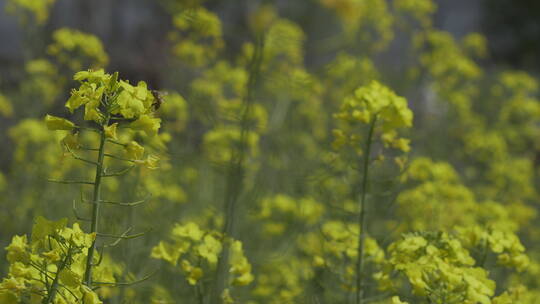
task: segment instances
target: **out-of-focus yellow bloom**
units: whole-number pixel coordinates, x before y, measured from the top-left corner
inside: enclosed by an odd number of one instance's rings
[[[239,286],[248,285],[255,279],[251,271],[251,266],[244,254],[242,247],[242,243],[238,240],[228,239],[223,240],[222,234],[216,231],[203,229],[194,222],[188,222],[185,224],[176,224],[171,233],[170,237],[171,241],[167,242],[162,241],[152,249],[151,257],[164,260],[175,265],[180,258],[180,268],[189,284],[194,285],[198,284],[204,275],[208,273],[213,273],[224,246],[223,242],[230,242],[228,245],[230,250],[229,265],[230,280],[231,284]]]
[[[408,304],[408,302],[401,301],[399,297],[397,296],[393,296],[391,300],[392,302],[392,304]]]
[[[410,151],[409,141],[398,136],[397,130],[404,128],[410,128],[412,125],[413,113],[408,107],[407,102],[404,98],[398,96],[388,88],[373,80],[369,85],[358,88],[354,94],[345,98],[339,112],[333,116],[341,123],[339,129],[334,130],[335,140],[333,144],[335,149],[341,149],[346,145],[353,147],[358,154],[360,141],[357,128],[362,125],[375,123],[375,128],[380,129],[382,139],[385,145],[396,148],[404,152]]]
[[[65,130],[69,131],[74,129],[76,125],[72,122],[66,119],[50,115],[47,114],[45,117],[45,121],[46,125],[49,130]]]
[[[48,54],[54,56],[61,63],[66,65],[74,71],[90,68],[102,68],[107,64],[109,59],[99,38],[91,34],[84,33],[77,30],[66,28],[57,29],[53,34],[53,43],[48,46],[47,50]]]
[[[11,103],[7,97],[1,94],[0,95],[0,115],[7,117],[9,117],[13,115],[13,108],[11,104]]]
[[[18,15],[18,16],[23,24],[29,23],[28,17],[30,16],[37,25],[43,25],[47,20],[49,16],[49,11],[56,0],[42,0],[38,1],[34,0],[10,0],[6,2],[6,11],[11,14]]]
[[[144,154],[144,147],[143,147],[136,142],[134,141],[129,141],[125,146],[125,151],[126,155],[129,159],[138,160],[142,159]]]
[[[45,285],[45,281],[41,280],[43,273],[48,273],[51,278],[58,278],[57,292],[62,294],[62,300],[55,299],[55,303],[74,303],[81,300],[85,303],[98,304],[102,303],[97,293],[92,290],[82,283],[88,250],[95,240],[95,234],[88,234],[82,231],[76,222],[72,227],[68,227],[66,219],[58,221],[51,221],[38,216],[32,229],[31,243],[27,242],[27,236],[14,236],[11,244],[6,247],[8,261],[10,265],[8,275],[0,284],[0,303],[15,303],[19,302],[2,302],[25,297],[30,294],[35,294],[32,298],[33,303],[41,303],[48,295],[50,285]],[[122,273],[122,269],[108,258],[105,257],[100,265],[94,267],[93,280],[114,283],[116,276]],[[36,288],[45,292],[35,293]]]
[[[157,118],[153,118],[148,115],[141,115],[138,119],[130,124],[130,128],[134,130],[137,130],[145,132],[148,136],[153,136],[157,135],[157,133],[160,127],[161,119]]]

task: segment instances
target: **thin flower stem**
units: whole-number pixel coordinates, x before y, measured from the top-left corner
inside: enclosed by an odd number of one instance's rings
[[[83,181],[67,180],[60,180],[48,179],[47,181],[56,183],[65,184],[81,184],[94,185],[94,182],[87,181]]]
[[[109,238],[124,239],[131,239],[135,238],[140,237],[146,234],[146,232],[141,232],[143,233],[139,233],[131,235],[121,235],[107,234],[99,233],[96,235],[103,237]]]
[[[48,304],[53,303],[54,300],[58,291],[59,279],[60,272],[64,270],[68,263],[71,258],[71,252],[72,248],[70,247],[66,256],[62,261],[58,267],[58,269],[52,282],[50,288],[47,292],[48,296],[47,297],[43,302],[44,304]]]
[[[114,117],[111,117],[111,120],[120,121],[134,121],[134,119],[132,118],[115,117]]]
[[[129,207],[137,206],[137,205],[145,203],[149,199],[144,199],[132,202],[123,202],[105,201],[101,201],[101,203],[106,204],[114,205],[118,206]]]
[[[124,238],[118,238],[112,243],[103,245],[104,248],[108,248],[113,247],[119,244],[123,239]],[[127,236],[127,234],[131,231],[131,227],[127,229],[121,236]]]
[[[76,207],[76,200],[73,200],[72,209],[74,215],[77,220],[90,222],[91,220],[92,219],[88,219],[81,216],[79,214]]]
[[[129,171],[136,166],[133,165],[131,166],[126,168],[115,172],[111,172],[111,173],[105,171],[102,177],[113,177],[122,176],[129,172]]]
[[[147,280],[153,276],[157,273],[157,271],[155,272],[150,274],[140,279],[134,281],[128,282],[94,282],[98,287],[103,286],[114,286],[112,287],[121,286],[132,286],[132,285],[141,283]]]
[[[96,266],[96,267],[100,265],[103,259],[104,255],[104,249],[105,247],[103,246],[99,248],[102,248],[98,250],[100,251],[99,254],[99,258],[97,263],[92,263],[92,266]]]
[[[96,166],[97,164],[96,162],[89,160],[83,158],[78,155],[71,149],[66,145],[65,146],[70,154],[71,154],[74,159]]]
[[[129,162],[136,163],[136,161],[131,159],[128,159],[116,156],[116,155],[105,153],[104,156],[115,159],[124,161]]]
[[[373,135],[377,118],[376,114],[369,126],[368,136],[366,144],[365,153],[363,161],[362,180],[359,209],[359,213],[358,222],[360,231],[359,235],[358,244],[357,260],[356,267],[357,271],[356,278],[356,304],[364,304],[364,277],[366,276],[365,271],[365,240],[367,233],[367,223],[366,216],[367,212],[366,199],[366,194],[368,190],[369,168],[369,161],[373,139]]]
[[[109,138],[108,140],[107,138],[107,141],[117,145],[123,146],[124,147],[128,145],[115,140]]]

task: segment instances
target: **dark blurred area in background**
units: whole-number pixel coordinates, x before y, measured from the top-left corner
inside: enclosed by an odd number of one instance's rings
[[[517,0],[513,1],[503,0],[490,0],[488,1],[483,1],[481,18],[482,22],[481,27],[489,42],[490,51],[492,55],[492,60],[496,63],[509,65],[511,67],[533,71],[537,71],[540,67],[540,62],[538,54],[540,53],[540,2],[528,0]]]
[[[106,50],[110,56],[110,69],[117,70],[122,70],[125,77],[138,80],[145,79],[154,85],[159,81],[156,70],[163,66],[163,60],[166,56],[165,49],[166,40],[165,36],[170,25],[170,20],[157,1],[132,0],[126,1],[122,0],[116,1],[99,0],[93,1],[61,1],[55,3],[43,31],[50,32],[62,27],[69,27],[93,34],[99,37],[106,46]],[[0,38],[3,43],[0,46],[0,70],[4,76],[11,66],[20,65],[27,50],[24,46],[27,42],[21,32],[16,17],[8,15],[2,8],[0,12]],[[51,41],[42,41],[44,37],[50,37],[50,34],[39,37],[39,33],[31,43],[47,45]],[[6,1],[0,0],[0,7],[4,7]],[[6,82],[10,77],[0,77]]]
[[[160,86],[159,71],[166,64],[167,52],[167,33],[171,26],[171,22],[159,1],[131,0],[118,0],[114,1],[102,0],[87,1],[75,0],[59,0],[55,4],[44,30],[49,31],[66,26],[95,34],[102,40],[110,57],[109,69],[122,71],[124,76],[132,80],[146,79],[152,86]],[[540,62],[537,55],[540,51],[540,2],[528,0],[491,0],[487,1],[453,0],[437,0],[438,11],[435,17],[435,27],[448,31],[458,37],[474,31],[482,32],[488,38],[492,63],[506,65],[510,67],[534,71],[540,69]],[[15,17],[6,15],[4,11],[0,10],[0,73],[2,81],[9,81],[8,73],[10,67],[21,63],[25,52],[23,39]],[[208,1],[206,5],[221,16],[227,29],[223,32],[228,34],[227,41],[229,45],[243,42],[246,34],[245,15],[249,6],[249,1]],[[276,6],[291,15],[287,17],[301,24],[310,25],[318,17],[311,14],[309,1],[296,3],[286,0],[276,1]],[[316,27],[325,27],[319,23],[310,27],[317,31]],[[5,1],[0,0],[0,7],[4,7]],[[33,43],[45,43],[49,41],[33,41]]]

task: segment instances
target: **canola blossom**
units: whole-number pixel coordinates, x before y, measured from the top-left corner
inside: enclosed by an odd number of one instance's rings
[[[83,284],[87,250],[94,242],[95,234],[88,234],[81,230],[80,226],[76,223],[69,227],[66,219],[54,222],[38,216],[35,221],[30,239],[26,235],[14,236],[10,244],[6,247],[7,259],[10,264],[9,272],[0,284],[0,303],[75,303],[80,302],[94,304],[99,304],[103,303],[96,292]],[[104,263],[99,267],[111,267],[108,271],[95,272],[94,280],[115,282],[114,273],[114,266]]]
[[[388,88],[375,81],[366,86],[361,87],[356,90],[354,94],[345,98],[339,112],[334,117],[343,123],[343,127],[333,130],[335,140],[333,144],[334,148],[338,149],[346,145],[356,147],[357,152],[362,150],[358,146],[363,137],[355,130],[359,125],[366,124],[372,124],[381,129],[381,138],[385,146],[395,148],[407,153],[410,149],[409,144],[409,140],[398,136],[397,130],[411,127],[413,115],[411,110],[407,107],[407,101],[403,98],[398,96]]]

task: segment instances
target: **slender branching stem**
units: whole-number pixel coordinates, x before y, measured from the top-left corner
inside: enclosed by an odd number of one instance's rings
[[[102,286],[114,286],[112,287],[121,286],[130,286],[141,283],[146,281],[156,274],[158,272],[154,272],[140,279],[129,282],[99,282],[97,281],[93,282],[96,286],[97,287],[92,289],[94,290]]]
[[[79,214],[76,207],[76,200],[73,200],[72,210],[74,215],[77,220],[91,222],[91,219],[88,219],[81,216]]]
[[[373,135],[377,118],[376,114],[369,126],[368,135],[365,148],[365,154],[363,159],[361,191],[359,201],[359,207],[358,222],[360,231],[359,233],[357,257],[356,270],[357,270],[356,279],[356,304],[364,304],[364,277],[366,276],[365,271],[365,240],[367,233],[367,222],[366,217],[367,213],[366,196],[368,190],[369,168],[369,161],[373,139]]]
[[[79,184],[94,185],[94,182],[87,181],[83,181],[67,180],[62,180],[48,179],[49,182],[53,182],[63,184]]]
[[[137,162],[135,160],[123,158],[112,154],[105,153],[104,156],[115,159],[128,162],[135,163]]]
[[[124,147],[128,144],[125,144],[115,140],[109,138],[108,140],[107,138],[107,141],[117,145],[119,145]]]
[[[114,172],[107,172],[107,170],[105,170],[103,175],[101,176],[104,177],[115,177],[122,176],[129,172],[134,167],[133,165],[128,167],[127,167],[121,170]]]
[[[96,169],[93,192],[93,203],[91,223],[91,233],[96,233],[96,238],[88,250],[88,254],[86,264],[86,269],[84,277],[84,282],[88,287],[92,287],[92,275],[93,259],[96,246],[99,218],[99,213],[101,201],[101,179],[103,175],[104,159],[105,154],[106,138],[104,131],[101,131],[100,136],[100,143],[96,165]],[[104,125],[107,125],[109,118],[107,117]]]
[[[144,203],[147,202],[147,199],[143,199],[141,200],[140,200],[132,202],[125,202],[127,203],[122,202],[106,201],[102,201],[101,203],[105,204],[116,205],[114,206],[131,207],[136,206]]]
[[[120,239],[131,239],[140,237],[146,234],[146,232],[141,232],[143,233],[139,233],[131,235],[123,235],[125,234],[120,235],[108,234],[98,233],[97,235],[102,237]]]

